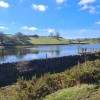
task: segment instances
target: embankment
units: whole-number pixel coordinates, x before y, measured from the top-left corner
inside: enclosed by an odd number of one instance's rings
[[[42,75],[45,73],[54,73],[54,72],[56,73],[61,72],[77,64],[78,62],[83,63],[86,59],[89,60],[94,60],[98,58],[98,57],[93,54],[89,55],[86,56],[82,55],[80,56],[81,55],[67,56],[54,58],[42,59],[33,60],[27,61],[16,62],[10,63],[6,63],[0,64],[0,87],[1,87],[5,86],[10,85],[16,82],[18,77],[22,77],[22,76],[27,79],[33,78],[31,77],[34,75],[36,75],[38,78],[41,74]]]

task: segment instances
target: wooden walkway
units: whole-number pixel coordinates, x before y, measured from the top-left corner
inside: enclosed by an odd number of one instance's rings
[[[78,54],[82,55],[83,54],[91,54],[95,53],[100,52],[100,49],[88,48],[79,48],[78,50]]]

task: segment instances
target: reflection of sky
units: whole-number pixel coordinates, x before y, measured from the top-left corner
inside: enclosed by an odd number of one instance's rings
[[[46,58],[46,54],[48,58],[56,57],[63,56],[72,55],[76,55],[78,50],[78,48],[91,48],[100,49],[100,44],[88,44],[86,45],[56,45],[50,46],[52,45],[48,46],[38,46],[34,48],[27,48],[25,49],[34,50],[38,50],[39,52],[37,54],[28,52],[26,53],[28,54],[22,55],[17,56],[12,53],[12,55],[9,55],[9,54],[3,57],[5,59],[0,60],[0,63],[11,62],[13,62],[25,60],[32,60],[42,58]]]

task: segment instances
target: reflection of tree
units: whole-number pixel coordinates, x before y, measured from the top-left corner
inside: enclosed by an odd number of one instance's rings
[[[56,46],[56,55],[59,56],[60,54],[60,46]]]
[[[25,55],[30,53],[37,54],[40,52],[37,50],[23,49],[3,49],[1,50],[0,51],[0,59],[5,60],[7,56],[9,56],[13,55],[17,57],[19,59],[24,58]]]
[[[4,56],[4,50],[0,50],[0,60],[4,61],[7,57],[8,56]]]
[[[78,50],[77,51],[79,52],[81,48],[81,47],[80,43],[77,47]]]

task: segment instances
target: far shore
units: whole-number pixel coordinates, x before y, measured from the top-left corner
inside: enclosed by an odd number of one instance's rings
[[[80,44],[91,44],[89,43],[68,43],[66,44],[39,44],[27,45],[2,45],[1,44],[0,49],[11,48],[30,48],[34,46],[41,46],[54,45],[67,45]],[[93,43],[92,42],[92,44],[93,44]],[[94,44],[95,44],[95,43],[94,42]]]

